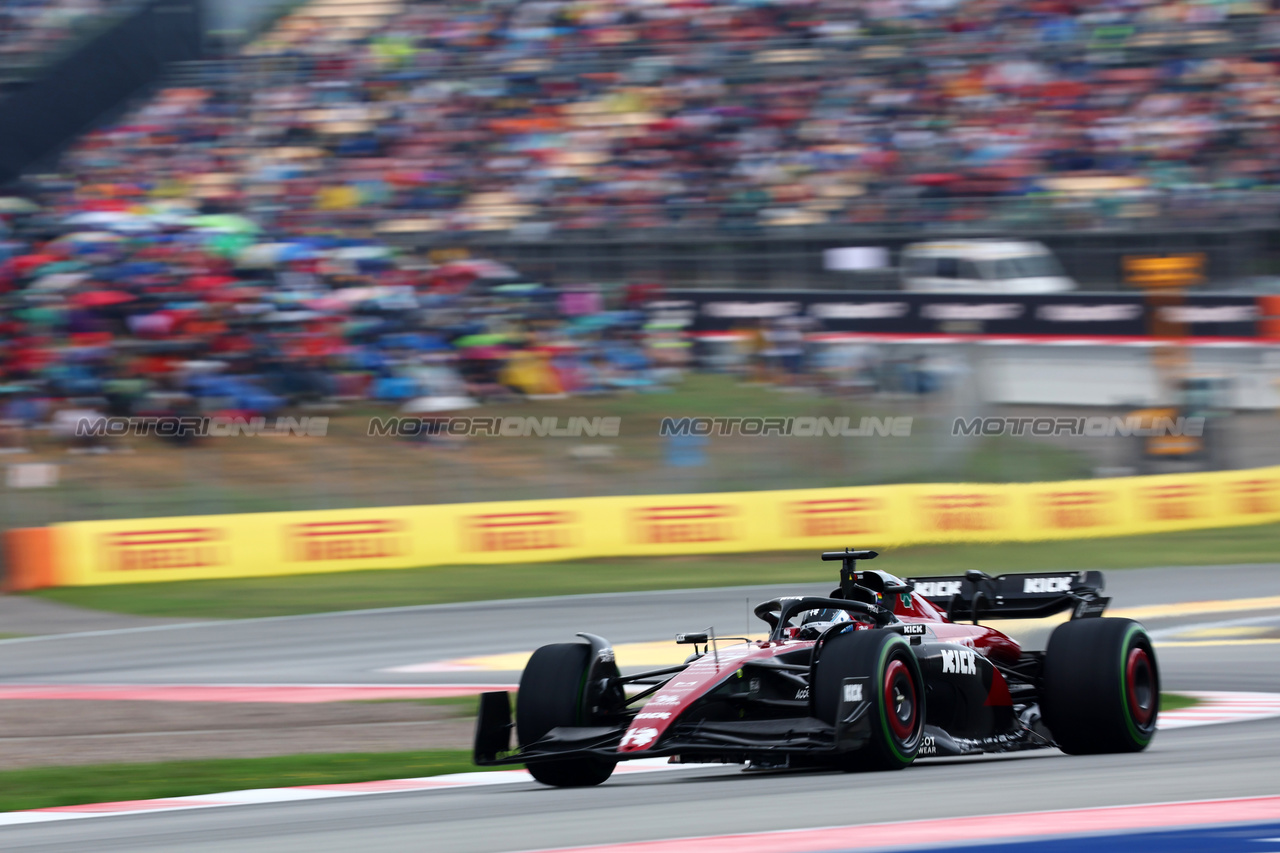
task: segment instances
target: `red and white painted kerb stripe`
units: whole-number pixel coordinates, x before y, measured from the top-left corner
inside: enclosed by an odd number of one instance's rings
[[[1274,821],[1280,818],[1280,796],[1239,799],[1157,804],[901,822],[612,844],[543,851],[538,853],[727,853],[815,853],[897,847],[924,848],[944,845],[949,848],[969,842],[1079,835],[1152,829],[1188,828],[1197,826]]]
[[[516,685],[508,684],[361,685],[337,684],[252,685],[229,684],[225,685],[0,685],[0,700],[127,701],[283,703],[318,703],[396,699],[441,698],[467,696],[490,691],[515,691]]]
[[[316,703],[387,699],[442,698],[466,696],[491,691],[515,691],[515,684],[476,684],[457,683],[420,685],[318,684],[268,685],[256,684],[198,685],[0,685],[0,700],[122,701]],[[1201,701],[1196,707],[1161,712],[1160,729],[1167,729],[1280,717],[1280,694],[1236,692],[1182,692]]]
[[[1160,730],[1166,730],[1205,725],[1247,721],[1280,717],[1280,694],[1245,692],[1183,692],[1183,694],[1200,700],[1200,704],[1192,707],[1161,712],[1158,723]]]

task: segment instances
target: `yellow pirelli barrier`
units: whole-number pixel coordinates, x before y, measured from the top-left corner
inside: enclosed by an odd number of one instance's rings
[[[955,542],[1024,541],[1114,536],[1280,522],[1280,467],[1239,471],[1026,484],[926,484],[715,494],[637,496],[83,522],[55,525],[39,571],[26,573],[61,586],[238,577],[424,566],[555,561],[600,557],[725,553],[776,550],[810,550],[851,545],[866,547]]]

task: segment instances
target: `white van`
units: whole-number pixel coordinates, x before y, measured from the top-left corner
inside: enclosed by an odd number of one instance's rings
[[[1050,293],[1075,290],[1076,284],[1062,270],[1053,254],[1042,243],[1026,241],[968,240],[911,244],[904,249],[901,263],[903,288],[908,291],[1010,294]]]

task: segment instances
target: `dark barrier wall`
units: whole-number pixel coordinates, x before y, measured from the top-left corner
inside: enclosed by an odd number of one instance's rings
[[[0,102],[0,186],[8,182],[63,148],[68,142],[158,79],[169,62],[198,59],[201,48],[200,12],[198,0],[159,0],[148,4],[53,67],[45,76]]]
[[[915,241],[987,238],[1037,240],[1045,244],[1082,288],[1115,289],[1124,281],[1126,257],[1202,254],[1205,289],[1228,289],[1255,275],[1280,275],[1280,228],[1263,222],[1254,227],[1215,227],[1210,223],[1193,230],[1074,230],[1066,226],[1055,232],[1028,230],[929,230],[926,226],[897,232],[873,226],[711,231],[694,228],[650,232],[634,229],[597,234],[567,230],[540,236],[448,231],[388,238],[425,250],[466,250],[474,257],[487,257],[506,262],[530,277],[555,283],[638,281],[658,281],[670,287],[777,289],[883,290],[897,287],[897,270],[884,270],[874,274],[825,271],[823,250],[855,245],[887,248],[895,264],[904,246]]]
[[[679,320],[696,333],[719,332],[770,324],[785,318],[804,317],[813,323],[813,331],[910,335],[964,334],[991,335],[1140,337],[1149,335],[1197,337],[1251,338],[1260,336],[1263,313],[1255,296],[1188,295],[1153,297],[1083,293],[1038,295],[959,294],[903,292],[721,291],[668,291],[659,302],[651,303],[649,310]]]

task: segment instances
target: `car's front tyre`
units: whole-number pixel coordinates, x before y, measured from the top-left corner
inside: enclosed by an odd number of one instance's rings
[[[593,725],[587,695],[592,659],[591,647],[582,643],[566,643],[543,646],[534,652],[521,677],[516,704],[516,731],[519,744],[524,747],[537,741],[555,728]],[[617,762],[592,756],[529,762],[526,766],[533,777],[543,784],[560,787],[581,787],[599,785],[611,776]]]
[[[883,630],[854,630],[838,635],[823,643],[811,677],[811,696],[815,717],[835,726],[844,679],[867,675],[870,692],[870,739],[860,750],[840,756],[839,766],[846,771],[865,769],[902,769],[914,761],[922,744],[925,718],[925,687],[918,661],[907,640],[900,634]]]

